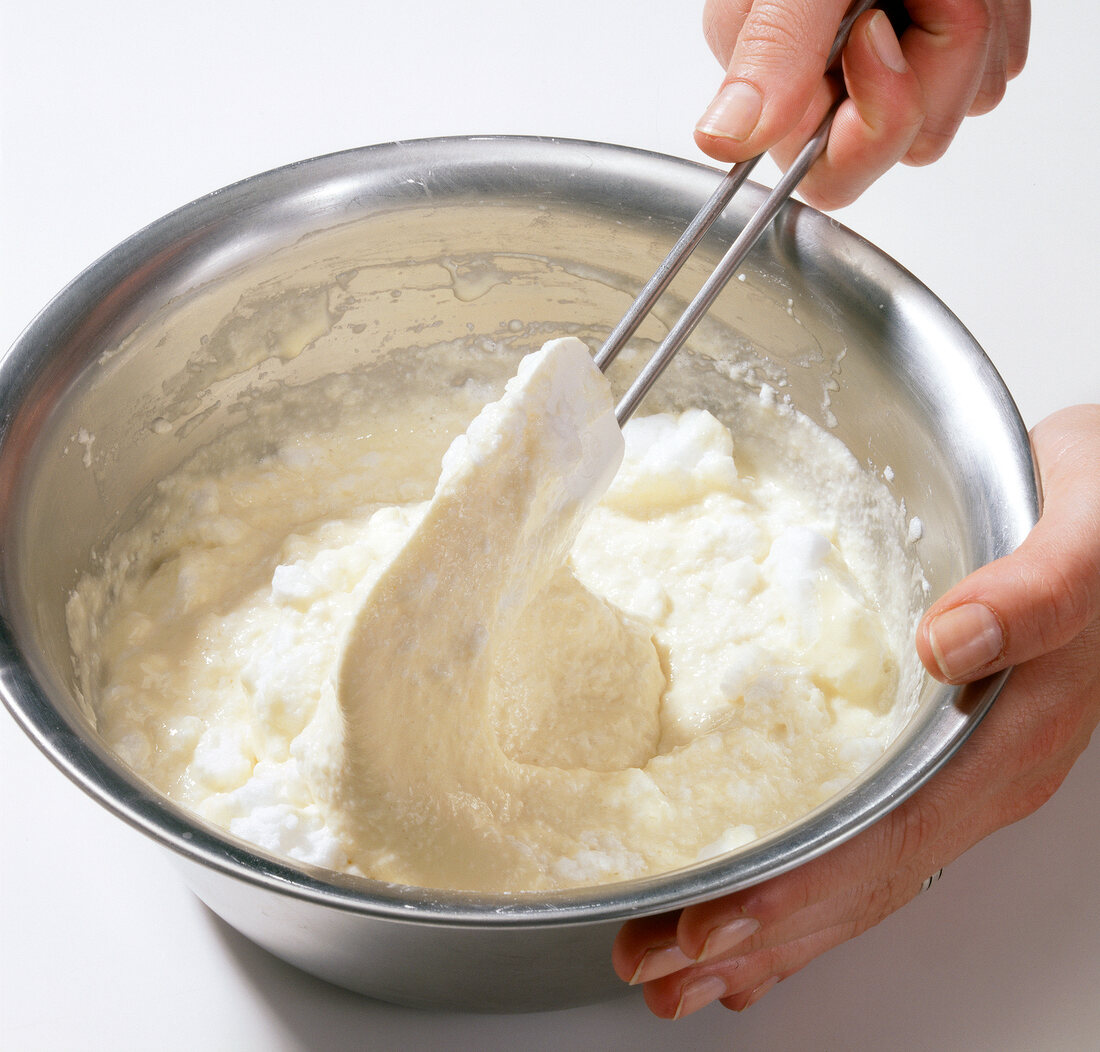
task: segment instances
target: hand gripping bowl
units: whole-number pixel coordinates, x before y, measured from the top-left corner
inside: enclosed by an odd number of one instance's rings
[[[0,688],[15,719],[57,766],[105,807],[173,852],[186,881],[214,912],[271,953],[336,984],[402,1004],[481,1010],[534,1010],[602,1000],[624,988],[611,971],[609,947],[621,921],[701,901],[791,869],[862,830],[911,793],[950,757],[993,702],[1004,675],[960,690],[925,681],[915,714],[885,756],[845,792],[789,827],[717,859],[654,878],[546,895],[486,896],[395,886],[280,861],[190,816],[151,789],[102,745],[76,694],[65,620],[65,601],[78,575],[151,486],[235,419],[243,399],[454,340],[489,337],[518,355],[553,335],[576,333],[596,347],[716,183],[714,171],[688,162],[604,144],[528,138],[458,138],[382,145],[307,161],[244,181],[190,204],[134,236],[86,270],[37,317],[0,364]],[[893,491],[925,525],[919,552],[934,596],[975,567],[1013,550],[1034,523],[1039,500],[1026,433],[997,372],[962,326],[931,293],[878,250],[818,212],[791,203],[711,310],[704,326],[715,338],[681,351],[670,376],[716,354],[754,361],[809,416],[838,435],[862,463],[893,470]],[[751,184],[742,191],[671,288],[672,303],[693,293],[762,196]],[[639,336],[660,337],[670,308],[660,306]],[[252,344],[225,337],[256,318]],[[711,402],[721,412],[721,376],[711,368]]]

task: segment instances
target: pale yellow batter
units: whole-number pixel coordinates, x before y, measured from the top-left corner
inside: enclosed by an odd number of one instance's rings
[[[209,819],[277,854],[392,881],[451,888],[514,891],[605,882],[675,868],[743,844],[815,807],[874,761],[906,712],[907,677],[898,657],[912,627],[906,587],[878,587],[900,564],[905,523],[887,495],[835,440],[767,396],[746,402],[745,413],[784,433],[770,464],[767,443],[747,444],[741,471],[729,430],[701,409],[636,419],[619,433],[606,382],[579,341],[563,339],[527,359],[502,400],[488,407],[448,452],[431,501],[432,439],[419,446],[379,415],[285,444],[259,462],[208,456],[167,481],[141,523],[114,543],[101,573],[80,582],[68,611],[82,685],[105,739],[147,779]],[[858,530],[870,507],[877,522],[896,520],[897,546],[869,545]],[[796,458],[819,485],[807,489]],[[453,412],[460,418],[468,402],[456,393]]]

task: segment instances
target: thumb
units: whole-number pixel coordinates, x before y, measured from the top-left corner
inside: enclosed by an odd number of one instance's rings
[[[917,631],[917,649],[922,661],[934,677],[952,683],[968,682],[1065,646],[1100,615],[1100,405],[1081,405],[1060,411],[1040,423],[1031,434],[1044,492],[1044,510],[1038,523],[1018,550],[974,572],[929,608]]]
[[[720,57],[728,55],[726,74],[721,88],[696,126],[695,139],[700,148],[716,159],[729,162],[743,160],[766,151],[793,130],[817,98],[822,116],[828,104],[828,90],[823,81],[827,56],[850,0],[754,0],[746,13],[744,0],[708,0],[704,21],[705,32],[713,50]]]

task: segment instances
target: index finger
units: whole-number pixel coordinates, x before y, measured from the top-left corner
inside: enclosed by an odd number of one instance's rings
[[[764,152],[791,132],[811,105],[826,71],[826,61],[842,19],[849,6],[847,0],[754,0],[748,12],[739,0],[709,0],[705,13],[705,28],[712,47],[720,56],[733,40],[723,85],[695,129],[698,145],[714,158],[734,163]]]

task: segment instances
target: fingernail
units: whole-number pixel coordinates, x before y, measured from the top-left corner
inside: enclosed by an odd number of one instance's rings
[[[689,958],[675,945],[651,949],[646,951],[629,981],[629,985],[638,985],[673,973],[696,962]]]
[[[699,955],[696,959],[697,962],[707,961],[723,955],[742,943],[750,936],[759,930],[761,923],[753,918],[739,918],[711,931],[707,936]]]
[[[972,602],[948,610],[936,616],[928,626],[928,639],[936,662],[945,678],[954,681],[965,679],[1000,657],[1004,646],[1004,635],[1000,622],[992,610],[983,604]]]
[[[697,124],[696,129],[700,134],[742,142],[750,136],[759,120],[762,110],[762,96],[754,86],[744,81],[735,81],[725,86],[714,99]]]
[[[867,29],[867,36],[872,49],[881,63],[894,72],[900,74],[906,72],[909,67],[888,17],[883,11],[876,11],[870,20]]]
[[[700,1009],[726,994],[726,983],[717,976],[708,976],[685,984],[681,992],[680,1000],[673,1018],[679,1019]]]
[[[742,1010],[746,1009],[756,1003],[778,983],[778,977],[773,976],[754,989],[749,996]]]

